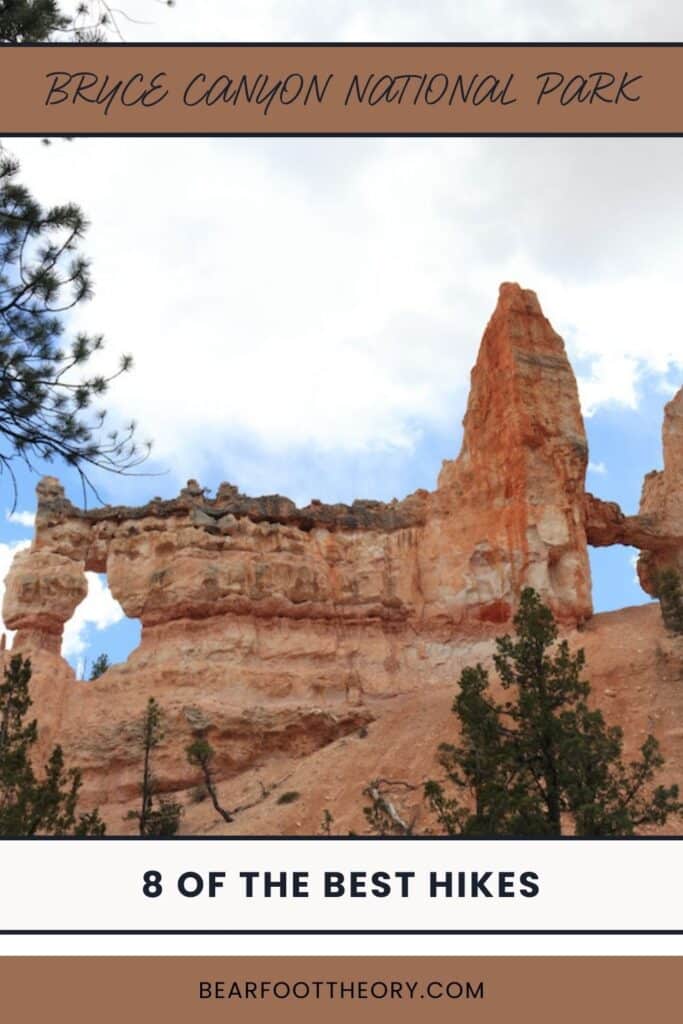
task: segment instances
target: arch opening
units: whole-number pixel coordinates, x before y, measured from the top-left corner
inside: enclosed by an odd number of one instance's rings
[[[113,596],[109,588],[106,574],[87,571],[85,575],[88,583],[88,592],[65,625],[61,649],[62,655],[72,667],[78,680],[90,680],[99,657],[105,654],[110,667],[124,662],[140,642],[141,624],[139,620],[128,618],[119,603]]]
[[[636,547],[616,544],[611,546],[588,548],[592,581],[593,606],[596,613],[618,610],[630,606],[651,603],[653,599],[641,588],[636,571],[636,567],[639,551]]]

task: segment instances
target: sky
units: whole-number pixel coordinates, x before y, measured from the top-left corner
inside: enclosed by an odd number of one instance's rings
[[[683,351],[679,296],[683,268],[682,139],[253,139],[61,140],[11,140],[26,182],[44,204],[76,200],[91,221],[83,249],[92,260],[96,297],[78,310],[71,326],[105,333],[104,369],[113,368],[121,351],[134,354],[135,370],[114,385],[106,400],[113,423],[134,417],[154,444],[147,477],[96,479],[103,500],[139,504],[154,495],[173,496],[190,476],[213,490],[226,479],[250,494],[281,492],[297,501],[400,497],[420,487],[433,489],[442,459],[457,455],[471,365],[502,281],[512,280],[537,291],[546,314],[564,339],[577,375],[591,452],[587,488],[635,513],[644,472],[661,467],[661,408],[683,381]],[[127,40],[632,40],[683,39],[683,7],[672,3],[516,3],[308,2],[178,1],[173,11],[148,0],[128,0],[125,10],[148,25],[119,22]],[[126,620],[101,577],[92,576],[89,595],[66,630],[64,653],[76,665],[104,650],[119,661],[138,640],[139,626]],[[592,552],[595,607],[604,610],[648,600],[636,583],[630,549],[614,548]],[[15,551],[30,540],[36,478],[21,472],[17,519],[6,518],[13,499],[6,479],[0,480],[0,581]],[[81,495],[62,467],[53,466],[76,502]]]

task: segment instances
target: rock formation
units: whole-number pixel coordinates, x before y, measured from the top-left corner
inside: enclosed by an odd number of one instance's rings
[[[664,429],[664,471],[647,476],[639,516],[624,516],[618,507],[584,493],[587,446],[575,379],[561,340],[542,313],[535,293],[504,283],[473,371],[461,452],[456,460],[444,463],[435,492],[418,491],[401,501],[327,505],[314,501],[303,509],[279,495],[250,498],[224,483],[212,499],[192,480],[175,500],[154,499],[141,508],[110,507],[82,511],[67,500],[57,479],[40,481],[33,547],[17,555],[7,579],[3,614],[7,626],[18,631],[13,646],[33,659],[32,693],[44,744],[58,739],[78,756],[91,800],[106,804],[124,803],[135,795],[138,773],[135,725],[149,696],[156,696],[167,712],[169,737],[156,772],[166,789],[177,791],[193,784],[182,750],[193,734],[208,734],[218,751],[218,778],[243,778],[249,771],[270,770],[279,758],[299,758],[363,729],[379,714],[382,698],[453,684],[461,668],[491,650],[490,637],[511,619],[522,586],[533,585],[567,629],[585,623],[592,613],[587,544],[633,544],[642,550],[639,573],[648,593],[661,566],[683,563],[683,391],[667,406]],[[63,628],[86,593],[85,571],[105,572],[112,592],[128,616],[142,621],[142,642],[125,663],[111,668],[95,683],[80,685],[59,653]]]
[[[551,606],[560,621],[579,621],[591,614],[590,578],[584,520],[584,484],[588,453],[576,382],[561,339],[544,316],[535,294],[508,283],[501,287],[498,305],[485,331],[472,377],[461,453],[455,462],[443,464],[436,499],[447,520],[438,527],[440,537],[446,532],[451,565],[440,585],[462,581],[453,602],[490,621],[507,622],[523,585],[533,586]],[[444,550],[439,557],[440,572],[444,574]]]
[[[638,515],[625,516],[616,503],[602,501],[588,494],[586,498],[586,525],[588,542],[595,546],[618,544],[630,545],[640,549],[637,567],[640,582],[645,592],[653,596],[657,596],[657,578],[662,571],[671,568],[683,574],[683,387],[665,407],[662,435],[664,468],[660,471],[652,470],[644,479]]]

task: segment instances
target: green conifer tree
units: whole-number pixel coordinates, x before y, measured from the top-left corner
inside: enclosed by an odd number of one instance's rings
[[[170,799],[158,796],[156,783],[152,769],[152,753],[163,739],[162,711],[156,700],[150,697],[147,704],[140,728],[140,738],[143,754],[143,769],[140,789],[141,793],[140,811],[129,811],[127,818],[137,820],[140,836],[166,837],[175,835],[179,828],[182,811],[180,804]]]
[[[78,250],[88,224],[80,208],[73,203],[44,209],[18,178],[19,164],[5,152],[0,141],[0,471],[10,475],[16,503],[17,491],[13,463],[19,459],[31,468],[35,460],[61,459],[78,471],[84,488],[93,489],[89,474],[94,468],[127,473],[146,459],[150,445],[138,442],[134,422],[112,430],[104,429],[105,411],[93,408],[114,378],[132,368],[131,356],[123,355],[118,368],[109,374],[86,372],[93,356],[103,347],[103,336],[79,333],[67,342],[64,314],[93,295],[89,262]],[[88,43],[123,38],[122,23],[134,23],[143,10],[139,0],[129,10],[111,5],[105,0],[87,0],[66,11],[58,0],[0,0],[0,44],[23,44],[60,41]],[[171,7],[173,0],[155,0]]]
[[[186,749],[186,755],[189,763],[201,770],[204,783],[214,808],[219,815],[227,822],[231,822],[235,819],[231,812],[222,807],[218,799],[212,768],[212,762],[215,756],[215,750],[205,737],[197,737]]]
[[[46,41],[56,33],[66,30],[69,24],[69,18],[64,14],[56,0],[0,0],[0,43],[32,43]]]
[[[669,631],[678,634],[683,634],[683,590],[680,575],[675,569],[670,568],[662,571],[659,575],[657,582],[657,594],[660,604],[661,615],[665,626]]]
[[[134,24],[140,20],[140,15],[148,13],[152,0],[132,0],[124,7],[110,4],[107,0],[83,0],[67,13],[64,9],[64,5],[56,0],[0,0],[0,43],[11,43],[16,44],[52,41],[70,41],[82,43],[99,43],[111,38],[124,41],[123,24]],[[153,0],[157,3],[170,8],[175,6],[175,0]]]
[[[582,678],[585,659],[582,649],[572,655],[566,640],[557,643],[557,628],[551,612],[531,588],[524,589],[514,622],[516,635],[498,638],[494,661],[506,698],[501,703],[491,695],[488,674],[480,665],[463,671],[453,709],[460,721],[461,743],[441,745],[438,758],[453,789],[449,792],[441,782],[428,781],[424,793],[442,828],[450,834],[507,835],[559,835],[566,831],[593,836],[630,835],[643,825],[662,825],[670,815],[683,812],[677,786],[653,785],[654,777],[664,763],[656,739],[650,735],[641,746],[639,759],[626,763],[622,760],[623,736],[620,728],[606,725],[602,712],[589,704],[590,684]]]
[[[4,680],[0,685],[0,836],[67,835],[102,835],[106,829],[97,811],[79,815],[77,809],[82,773],[76,768],[66,768],[61,747],[55,745],[41,777],[36,776],[31,759],[32,749],[38,738],[37,720],[24,721],[32,703],[28,688],[31,675],[31,662],[16,654],[4,670]]]
[[[87,224],[80,209],[72,204],[43,210],[27,189],[16,181],[17,164],[9,158],[0,159],[0,471],[8,471],[13,481],[12,462],[19,459],[30,467],[36,458],[49,462],[58,456],[78,471],[85,486],[90,468],[95,467],[123,473],[139,465],[148,454],[149,446],[136,443],[134,422],[120,431],[103,432],[105,411],[93,411],[93,403],[99,400],[112,380],[132,367],[131,356],[122,357],[118,370],[109,376],[86,373],[87,362],[104,346],[102,336],[79,333],[67,344],[63,344],[66,326],[63,314],[93,294],[89,263],[77,250]]]
[[[106,672],[111,665],[110,659],[106,653],[100,653],[95,659],[92,665],[89,677],[89,681],[94,681]]]

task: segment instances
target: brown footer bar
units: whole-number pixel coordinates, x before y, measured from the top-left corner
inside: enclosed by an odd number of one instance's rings
[[[0,1000],[3,1021],[45,1021],[97,1024],[164,1020],[165,1024],[226,1020],[252,1022],[267,1021],[327,1024],[337,1021],[378,1022],[469,1020],[480,1022],[584,1024],[614,1020],[626,1024],[656,1019],[659,1024],[681,1020],[682,959],[674,957],[377,957],[8,957],[0,959]]]

